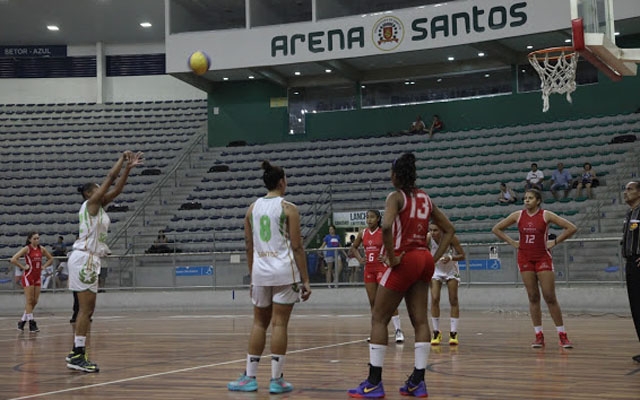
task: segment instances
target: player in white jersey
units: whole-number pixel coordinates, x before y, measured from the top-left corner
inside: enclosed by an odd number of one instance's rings
[[[103,207],[113,201],[122,191],[132,168],[143,163],[143,154],[125,151],[111,169],[101,185],[93,183],[86,184],[79,188],[84,200],[79,212],[79,235],[73,246],[73,250],[68,260],[69,278],[69,289],[77,294],[79,308],[74,331],[74,345],[73,349],[66,358],[68,368],[86,372],[99,372],[96,364],[88,360],[86,353],[86,338],[89,328],[90,320],[95,308],[96,296],[98,289],[98,277],[101,265],[101,258],[109,254],[109,250],[106,241],[110,220]],[[117,179],[124,164],[125,166],[121,176]],[[117,180],[115,186],[110,190],[111,185]]]
[[[438,260],[436,260],[434,274],[431,281],[431,309],[433,329],[433,337],[431,340],[431,345],[440,345],[442,336],[439,325],[440,309],[440,294],[443,283],[447,285],[450,308],[450,315],[451,321],[449,345],[458,345],[458,333],[459,311],[458,290],[460,279],[458,261],[465,260],[465,253],[456,235],[453,236],[449,250]],[[439,246],[441,239],[441,230],[436,224],[430,224],[427,238],[432,254],[435,254]]]
[[[271,165],[267,160],[262,162],[263,180],[268,191],[266,196],[258,199],[250,206],[245,217],[244,225],[247,261],[251,279],[250,295],[254,306],[254,319],[248,346],[246,369],[239,379],[228,383],[228,389],[232,391],[252,392],[259,390],[256,378],[258,364],[265,346],[267,328],[272,325],[271,342],[271,378],[269,388],[270,393],[283,393],[293,391],[293,386],[284,380],[282,371],[287,347],[288,323],[294,305],[300,298],[305,302],[309,297],[311,292],[305,254],[302,239],[299,213],[297,207],[283,198],[287,185],[284,170],[280,167]]]

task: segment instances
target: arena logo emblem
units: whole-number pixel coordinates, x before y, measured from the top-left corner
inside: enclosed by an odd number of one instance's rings
[[[401,44],[404,37],[404,27],[401,20],[392,16],[386,16],[375,23],[372,30],[372,37],[374,45],[379,49],[385,51],[390,51],[396,49]]]

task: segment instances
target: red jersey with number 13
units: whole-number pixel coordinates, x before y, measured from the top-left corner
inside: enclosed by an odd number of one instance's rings
[[[433,208],[432,202],[429,196],[421,189],[414,189],[408,196],[404,191],[400,191],[404,199],[404,205],[395,219],[393,224],[394,244],[394,249],[398,252],[407,251],[415,249],[428,249],[426,238],[429,222]]]
[[[536,260],[551,255],[547,248],[548,224],[544,218],[544,210],[540,209],[531,216],[526,210],[522,210],[518,219],[519,241],[519,256],[524,257],[528,260]]]

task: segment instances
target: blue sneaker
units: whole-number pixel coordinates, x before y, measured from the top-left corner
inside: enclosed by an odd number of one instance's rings
[[[357,388],[348,390],[349,397],[356,398],[384,398],[385,394],[382,382],[376,385],[372,385],[367,379],[360,384]]]
[[[228,390],[233,391],[252,392],[258,390],[258,385],[255,377],[251,377],[247,376],[243,373],[238,380],[230,382],[227,384]]]
[[[427,391],[426,384],[423,380],[417,385],[413,385],[408,379],[405,383],[405,385],[400,388],[399,391],[402,396],[408,396],[424,398],[428,397],[428,393]]]
[[[284,380],[282,376],[281,377],[276,379],[272,378],[270,381],[269,393],[273,394],[277,394],[289,392],[293,390],[293,385],[292,385]]]

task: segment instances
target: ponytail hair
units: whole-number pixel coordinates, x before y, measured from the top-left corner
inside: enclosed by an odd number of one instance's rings
[[[403,155],[395,160],[392,165],[392,170],[395,174],[399,189],[408,194],[417,187],[415,185],[417,176],[415,163],[416,159],[414,153],[404,153]]]
[[[26,241],[26,245],[29,245],[30,243],[31,238],[39,232],[36,231],[32,231],[28,233]]]
[[[263,180],[267,189],[269,190],[273,190],[277,188],[278,182],[285,177],[284,169],[278,166],[272,165],[266,160],[264,160],[261,166],[264,171],[263,176]]]

